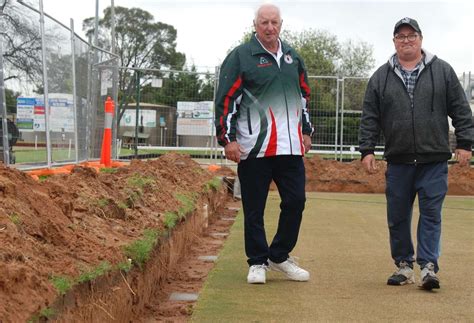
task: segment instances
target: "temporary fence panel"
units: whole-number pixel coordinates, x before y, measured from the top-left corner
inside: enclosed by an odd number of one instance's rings
[[[4,66],[7,110],[14,113],[7,115],[21,135],[12,150],[17,166],[22,168],[52,166],[57,164],[77,162],[100,157],[100,142],[103,130],[103,101],[108,94],[115,99],[117,95],[115,84],[106,89],[106,94],[101,93],[104,87],[101,83],[102,64],[117,70],[117,56],[99,48],[95,48],[75,34],[73,21],[68,27],[45,14],[42,26],[40,2],[34,0],[32,5],[19,1],[7,3],[3,12],[11,19],[0,19],[1,26],[7,35],[16,35],[9,38],[2,57],[6,57]],[[48,97],[49,111],[46,111],[44,96]],[[91,58],[94,50],[97,58],[94,65]],[[112,80],[106,80],[106,85],[113,84]]]
[[[311,92],[309,109],[311,121],[314,128],[314,133],[312,139],[312,150],[331,153],[329,152],[335,152],[337,144],[337,132],[339,85],[337,77],[327,76],[329,77],[313,76],[309,76],[308,79]]]
[[[82,40],[81,38],[74,36],[74,48],[76,97],[75,103],[76,105],[76,126],[77,136],[76,134],[78,160],[81,161],[89,159],[88,151],[89,141],[91,137],[88,126],[89,122],[90,110],[89,89],[90,73],[89,69],[91,64],[91,53],[89,48],[89,44]]]
[[[122,155],[135,154],[135,148],[149,146],[156,150],[167,148],[186,147],[188,151],[193,150],[200,151],[203,147],[209,155],[212,148],[214,137],[214,74],[208,72],[132,69],[121,69],[121,79],[127,80],[120,85],[123,94],[127,92],[127,96],[123,95],[118,102],[118,138],[122,144]]]
[[[69,28],[45,14],[44,26],[41,25],[39,0],[35,0],[27,4],[20,1],[7,2],[0,18],[0,28],[13,37],[2,37],[3,76],[0,85],[4,90],[0,94],[2,159],[7,158],[20,167],[40,167],[100,158],[102,139],[104,131],[104,103],[108,95],[114,99],[116,110],[113,119],[113,157],[123,156],[134,157],[143,149],[147,147],[158,152],[180,150],[195,155],[208,156],[218,156],[223,149],[216,144],[214,122],[214,105],[219,68],[210,68],[198,73],[194,67],[185,71],[145,69],[118,67],[118,56],[92,45],[75,34],[73,22]],[[315,130],[312,140],[312,152],[330,154],[336,158],[358,158],[358,132],[367,78],[335,76],[308,76],[311,95],[309,105],[310,118]],[[472,100],[473,80],[470,73],[462,76],[461,81],[468,97]],[[384,141],[381,135],[376,149],[382,152]],[[44,96],[48,96],[49,111],[45,111]],[[50,116],[47,126],[45,116],[49,112]],[[44,30],[43,39],[39,31]]]

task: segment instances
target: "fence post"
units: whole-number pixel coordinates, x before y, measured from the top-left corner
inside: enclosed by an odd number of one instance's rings
[[[3,52],[2,41],[0,38],[0,111],[2,119],[2,135],[3,143],[2,141],[3,157],[3,162],[7,167],[10,163],[10,150],[8,136],[7,108],[6,107],[6,99],[4,87],[3,63]]]
[[[340,139],[340,160],[342,163],[343,157],[343,142],[344,124],[344,102],[345,96],[344,98],[345,92],[344,94],[345,86],[345,79],[343,76],[342,81],[341,101],[341,120]]]
[[[73,90],[73,108],[74,118],[73,116],[74,124],[74,136],[75,158],[75,162],[77,165],[79,161],[78,150],[78,136],[77,113],[77,98],[76,77],[75,54],[75,39],[74,24],[74,20],[70,18],[71,40],[71,46],[72,68]]]
[[[101,159],[100,163],[108,167],[111,165],[112,128],[113,119],[114,111],[114,101],[108,96],[105,102],[105,108],[104,129],[103,140],[101,150]]]
[[[137,159],[138,157],[138,142],[139,144],[138,135],[139,117],[140,97],[140,70],[137,69],[135,72],[136,74],[136,101],[135,130],[135,138],[134,143],[135,141],[134,154],[134,158]]]
[[[339,107],[340,87],[340,80],[338,75],[336,82],[336,100],[335,119],[335,132],[334,151],[334,160],[337,160],[338,142],[338,138],[339,114]]]
[[[52,163],[52,152],[51,148],[50,127],[50,111],[49,107],[48,86],[47,65],[46,58],[45,30],[44,26],[45,24],[43,6],[43,0],[40,0],[40,27],[41,37],[42,59],[43,77],[44,97],[45,119],[46,142],[47,154],[47,167],[51,169]]]
[[[215,123],[215,115],[216,105],[215,107],[217,93],[217,89],[219,81],[220,67],[216,65],[215,69],[214,78],[213,100],[213,113],[212,117],[213,123],[211,133],[211,155],[210,162],[217,162],[218,155],[218,146],[216,138]]]

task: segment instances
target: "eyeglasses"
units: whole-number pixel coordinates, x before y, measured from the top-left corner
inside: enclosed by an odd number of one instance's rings
[[[404,42],[406,40],[411,41],[415,41],[419,35],[418,34],[400,35],[398,35],[398,34],[394,37],[397,42]]]

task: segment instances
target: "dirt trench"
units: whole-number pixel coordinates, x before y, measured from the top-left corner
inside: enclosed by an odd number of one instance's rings
[[[0,166],[0,322],[16,322],[50,320],[85,322],[134,321],[144,313],[151,299],[160,295],[165,283],[176,271],[178,260],[185,258],[190,249],[204,232],[204,205],[207,204],[208,222],[212,223],[218,211],[222,209],[227,199],[227,186],[222,184],[221,176],[204,169],[189,157],[176,154],[168,154],[155,160],[145,161],[133,161],[129,166],[97,173],[93,168],[75,167],[69,175],[56,175],[40,181],[33,180],[30,176],[15,169]],[[126,248],[143,238],[148,229],[160,236],[158,246],[153,252],[149,261],[140,266],[134,261],[129,272]],[[179,223],[170,230],[170,217]]]

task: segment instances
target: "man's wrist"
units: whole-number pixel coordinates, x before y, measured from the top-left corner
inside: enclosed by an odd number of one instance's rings
[[[365,151],[360,151],[361,155],[361,160],[362,160],[368,155],[374,155],[374,150],[363,150]]]

